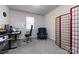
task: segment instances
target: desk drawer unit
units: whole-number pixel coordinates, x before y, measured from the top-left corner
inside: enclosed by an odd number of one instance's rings
[[[8,40],[8,35],[0,37],[0,51],[7,48],[4,48],[7,46],[8,48],[7,44],[8,44],[7,38]]]

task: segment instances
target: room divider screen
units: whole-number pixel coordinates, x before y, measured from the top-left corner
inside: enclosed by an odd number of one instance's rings
[[[55,34],[56,32],[55,37],[56,41],[55,42],[57,46],[61,47],[61,17],[59,16],[60,17],[56,17],[55,24],[56,29],[55,27]]]
[[[73,54],[79,54],[79,5],[74,7],[73,7],[70,9],[70,13],[65,14],[60,16],[56,18],[56,44],[60,47],[68,51]]]
[[[71,22],[71,32],[72,36],[71,34],[72,39],[71,37],[72,41],[71,40],[72,44],[72,53],[74,54],[78,54],[79,52],[79,6],[76,6],[70,9],[71,19],[70,18]]]
[[[70,52],[70,13],[66,13],[68,14],[61,15],[61,48],[62,48]]]

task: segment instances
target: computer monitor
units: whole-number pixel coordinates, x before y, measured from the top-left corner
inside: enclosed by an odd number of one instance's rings
[[[6,24],[4,28],[8,33],[10,31],[10,27],[7,23],[7,26]]]

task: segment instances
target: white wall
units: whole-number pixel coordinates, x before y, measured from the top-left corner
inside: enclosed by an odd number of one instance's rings
[[[74,6],[72,5],[62,5],[64,6],[60,6],[53,10],[49,13],[45,15],[45,26],[47,27],[48,33],[48,37],[51,39],[55,40],[55,18],[60,15],[67,13],[71,12],[70,11],[70,8]]]
[[[33,32],[33,36],[36,37],[37,29],[39,27],[45,26],[44,25],[44,23],[47,28],[48,32],[48,37],[51,39],[55,40],[55,18],[60,15],[67,13],[71,12],[70,11],[70,8],[74,6],[72,5],[63,5],[61,6],[60,6],[53,10],[47,14],[46,13],[45,17],[43,16],[32,14],[19,11],[11,10],[10,11],[10,20],[9,21],[11,25],[17,28],[21,28],[18,30],[22,30],[22,34],[21,38],[24,38],[24,35],[27,30],[26,31],[24,24],[25,26],[25,22],[26,16],[30,16],[35,17],[35,28]]]
[[[0,5],[0,25],[3,25],[8,24],[8,20],[9,16],[8,18],[9,14],[9,10],[8,7],[4,5]],[[7,13],[7,17],[3,17],[3,12],[6,12]]]
[[[44,25],[44,16],[37,15],[24,12],[14,10],[10,10],[10,20],[9,21],[10,25],[15,26],[13,27],[20,28],[18,29],[22,31],[22,33],[20,37],[22,39],[24,39],[25,36],[24,36],[27,30],[25,28],[25,24],[26,16],[30,16],[35,18],[35,23],[34,21],[35,25],[34,23],[35,27],[34,25],[35,29],[33,31],[33,37],[36,37],[37,31],[37,30],[39,27],[43,27]]]

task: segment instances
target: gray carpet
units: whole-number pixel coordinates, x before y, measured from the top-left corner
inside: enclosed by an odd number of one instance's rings
[[[55,45],[55,42],[52,40],[51,39],[43,40],[32,39],[32,42],[28,43],[21,41],[23,40],[18,41],[17,45],[18,47],[18,48],[10,50],[5,54],[68,54],[68,52],[62,49]]]

